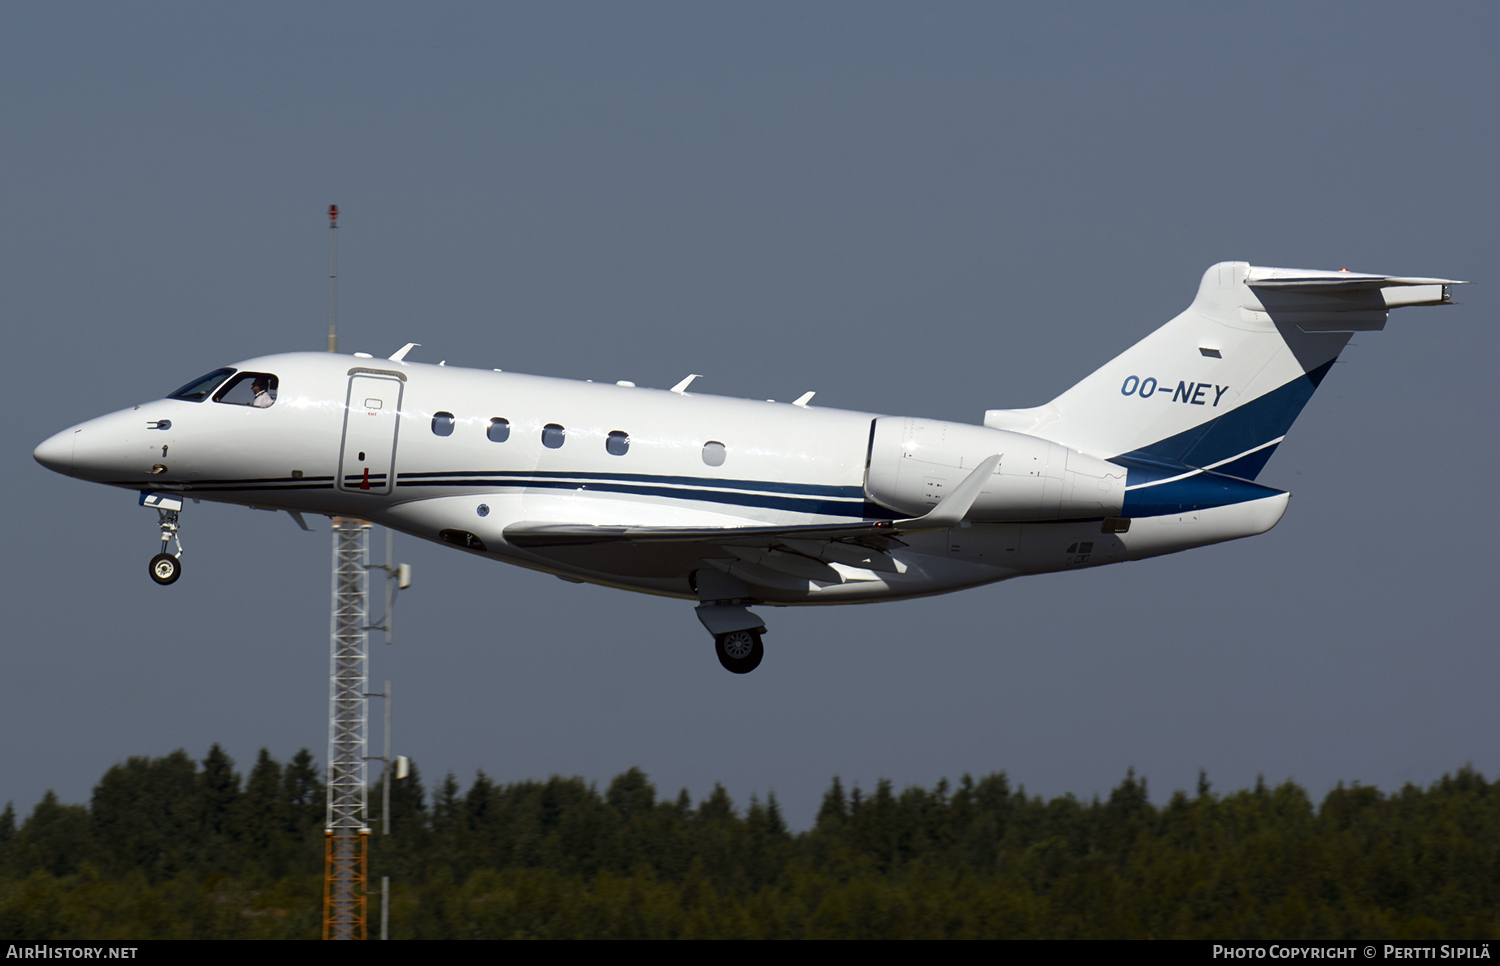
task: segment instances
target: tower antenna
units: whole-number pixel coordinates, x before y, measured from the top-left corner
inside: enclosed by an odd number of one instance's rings
[[[337,231],[338,205],[329,205],[328,214],[330,226],[329,323],[327,339],[327,352],[337,352],[336,316],[337,306]]]
[[[366,817],[366,755],[368,651],[368,623],[367,607],[369,570],[367,558],[369,523],[359,519],[335,518],[333,522],[333,568],[329,730],[323,939],[361,940],[366,937],[366,886],[369,833]]]

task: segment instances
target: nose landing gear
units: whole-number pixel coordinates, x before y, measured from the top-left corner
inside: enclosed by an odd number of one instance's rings
[[[182,504],[182,498],[160,492],[142,492],[140,498],[140,504],[154,508],[158,511],[161,543],[161,552],[152,557],[148,567],[151,579],[160,585],[171,585],[181,576],[180,557],[183,551],[180,541],[178,519]],[[167,552],[169,542],[175,544],[176,554]]]
[[[150,560],[150,575],[155,582],[162,585],[168,585],[176,581],[181,573],[181,566],[178,558],[168,553],[159,553]]]

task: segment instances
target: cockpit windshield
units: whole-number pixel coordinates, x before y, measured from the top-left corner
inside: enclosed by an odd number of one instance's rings
[[[179,399],[189,401],[200,402],[207,398],[229,376],[235,372],[234,368],[226,367],[217,369],[192,381],[170,394],[167,398]]]
[[[274,404],[277,394],[279,380],[274,374],[242,371],[212,395],[215,402],[236,405],[250,406],[256,408],[268,408]]]

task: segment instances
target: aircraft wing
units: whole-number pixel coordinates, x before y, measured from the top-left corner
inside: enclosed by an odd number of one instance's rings
[[[512,523],[503,530],[506,541],[516,546],[526,548],[567,547],[625,543],[707,543],[744,546],[758,546],[785,539],[822,540],[853,540],[863,537],[893,537],[899,535],[895,520],[831,525],[715,527],[648,527],[606,526],[529,522]]]
[[[505,527],[504,535],[507,542],[556,561],[611,572],[639,572],[643,567],[660,574],[685,574],[709,561],[721,561],[743,569],[748,564],[753,582],[778,586],[790,579],[842,583],[842,576],[830,564],[837,563],[867,570],[896,573],[902,569],[888,553],[895,546],[904,546],[892,520],[827,526],[763,526],[692,528],[668,527],[618,527],[522,522]]]
[[[713,543],[731,545],[762,545],[768,540],[856,540],[863,537],[890,537],[903,533],[947,528],[959,525],[977,498],[985,482],[998,466],[1000,453],[985,459],[957,486],[927,513],[920,517],[891,521],[862,521],[858,523],[782,526],[710,527],[706,528],[579,525],[562,523],[522,522],[509,525],[503,530],[506,540],[516,546],[530,548],[593,545],[615,543]]]
[[[691,561],[707,558],[737,558],[742,562],[799,578],[838,582],[841,578],[830,563],[894,573],[902,568],[887,554],[893,545],[905,546],[898,538],[903,534],[958,526],[997,467],[1000,453],[983,460],[966,478],[925,515],[915,518],[852,523],[779,526],[683,527],[604,526],[547,522],[518,522],[504,528],[504,538],[513,545],[560,559],[574,557],[569,551],[583,551],[603,567],[610,557],[634,548],[663,557],[661,566],[668,566],[664,554]]]

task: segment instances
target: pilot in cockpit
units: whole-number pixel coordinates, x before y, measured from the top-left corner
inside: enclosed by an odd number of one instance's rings
[[[264,376],[257,376],[253,383],[253,400],[252,405],[257,408],[267,408],[271,406],[274,400],[269,390],[268,379]]]

